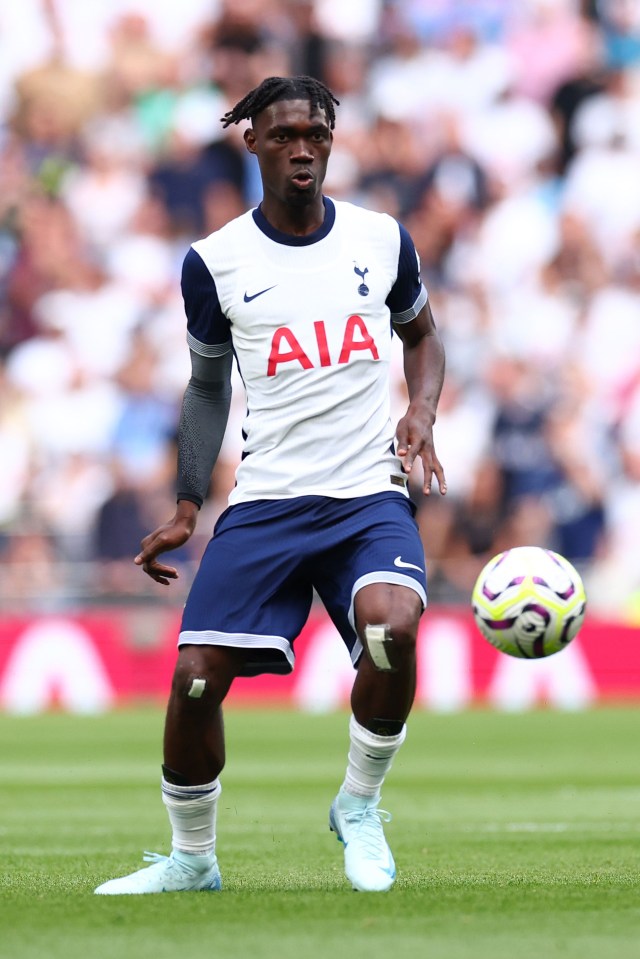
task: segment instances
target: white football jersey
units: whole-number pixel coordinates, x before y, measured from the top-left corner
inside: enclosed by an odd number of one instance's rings
[[[394,450],[395,425],[390,418],[390,360],[392,324],[412,321],[428,299],[420,279],[418,258],[408,233],[390,216],[325,198],[325,222],[315,233],[300,238],[274,230],[258,208],[239,217],[206,238],[194,243],[184,262],[183,287],[190,349],[205,356],[221,355],[232,348],[246,389],[247,412],[243,427],[244,449],[229,503],[312,495],[346,498],[393,490],[406,493],[406,478]]]

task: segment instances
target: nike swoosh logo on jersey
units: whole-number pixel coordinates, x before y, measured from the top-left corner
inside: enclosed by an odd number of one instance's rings
[[[254,294],[250,295],[246,292],[244,294],[244,302],[248,303],[267,292],[273,289],[276,285],[269,287],[264,289]]]
[[[405,562],[402,560],[400,555],[394,559],[394,565],[399,568],[409,568],[424,572],[422,568],[414,564]]]

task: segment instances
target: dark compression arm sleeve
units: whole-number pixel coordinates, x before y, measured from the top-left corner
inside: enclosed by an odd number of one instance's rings
[[[223,439],[227,423],[231,397],[231,381],[232,353],[230,349],[225,355],[213,357],[206,357],[191,351],[192,374],[184,395],[178,431],[178,453],[177,500],[188,500],[202,506]]]

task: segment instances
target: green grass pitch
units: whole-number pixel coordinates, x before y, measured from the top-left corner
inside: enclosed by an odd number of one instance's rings
[[[131,897],[94,897],[93,888],[102,880],[140,868],[143,849],[168,852],[168,827],[158,788],[162,712],[151,707],[89,718],[54,715],[22,719],[0,716],[0,826],[2,873],[0,880],[0,956],[4,959],[186,959],[189,955],[231,959],[422,959],[638,959],[640,950],[640,709],[616,708],[569,714],[543,710],[514,716],[476,710],[448,716],[414,713],[407,740],[384,787],[383,804],[394,816],[386,831],[398,864],[398,880],[390,894],[365,895],[352,892],[342,872],[342,848],[327,828],[328,808],[345,770],[347,715],[309,716],[290,711],[227,711],[228,757],[218,822],[218,849],[225,887],[223,892]]]

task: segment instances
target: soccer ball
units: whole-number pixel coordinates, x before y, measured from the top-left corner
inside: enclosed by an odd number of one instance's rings
[[[531,659],[549,656],[565,648],[575,637],[584,622],[586,606],[585,590],[580,576],[574,567],[562,556],[548,549],[527,546],[509,549],[495,556],[481,571],[472,593],[472,609],[477,626],[484,637],[499,650],[514,657]]]

